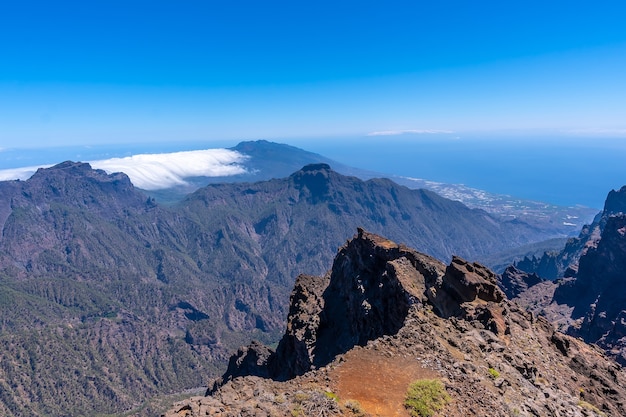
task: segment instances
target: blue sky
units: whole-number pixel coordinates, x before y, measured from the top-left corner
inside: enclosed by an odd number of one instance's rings
[[[0,4],[0,148],[85,144],[267,139],[292,142],[300,138],[333,138],[377,132],[423,131],[478,132],[517,132],[626,137],[626,3],[614,1],[495,2],[444,1],[434,2],[394,1],[379,2],[231,1],[23,1]]]

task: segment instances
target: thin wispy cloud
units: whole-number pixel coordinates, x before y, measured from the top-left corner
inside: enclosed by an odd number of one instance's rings
[[[447,130],[423,129],[409,129],[407,130],[399,130],[377,131],[368,133],[367,136],[388,136],[408,134],[450,134],[455,132]]]
[[[578,135],[589,135],[610,136],[626,136],[626,129],[622,129],[592,128],[587,128],[585,129],[572,129],[565,132],[568,133]]]
[[[136,187],[147,190],[158,190],[187,184],[185,178],[196,177],[230,176],[245,173],[246,169],[242,164],[250,157],[237,152],[225,149],[209,149],[203,150],[156,154],[140,154],[128,157],[91,161],[87,161],[95,169],[101,169],[108,173],[121,172],[125,173]],[[46,165],[0,170],[0,181],[17,180],[25,180],[29,178],[40,168],[46,168],[52,165]]]

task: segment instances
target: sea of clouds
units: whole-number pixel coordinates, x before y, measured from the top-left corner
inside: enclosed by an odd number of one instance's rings
[[[87,161],[95,169],[101,169],[108,173],[121,172],[125,173],[136,187],[147,190],[155,190],[187,185],[186,178],[201,177],[229,176],[245,173],[247,168],[243,165],[249,157],[238,152],[226,149],[209,149],[205,150],[185,151],[179,152],[155,154],[138,154],[133,156],[92,161]],[[40,168],[46,168],[52,165],[44,165],[0,170],[0,181],[15,180],[25,180],[29,178]]]

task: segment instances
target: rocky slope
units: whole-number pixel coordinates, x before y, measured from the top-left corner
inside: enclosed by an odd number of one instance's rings
[[[366,181],[340,175],[323,164],[309,165],[286,178],[254,183],[208,185],[174,207],[163,207],[134,187],[125,175],[94,170],[87,164],[69,162],[39,171],[28,181],[0,182],[0,415],[54,416],[111,414],[139,407],[152,396],[200,387],[225,364],[232,349],[255,338],[269,343],[279,341],[287,314],[289,294],[298,272],[323,273],[332,260],[332,254],[359,225],[417,247],[443,260],[457,253],[470,258],[532,241],[544,233],[522,222],[506,222],[424,190],[409,190],[383,178]]]
[[[558,260],[559,280],[553,283],[541,283],[518,292],[519,302],[535,312],[546,316],[563,330],[590,343],[596,343],[623,364],[626,364],[626,295],[626,213],[626,186],[617,191],[610,191],[603,211],[593,224],[585,228],[577,239],[572,239],[560,254],[546,254],[539,263],[546,265],[550,264],[549,260]],[[526,263],[517,266],[528,270],[537,270]]]
[[[524,271],[532,273],[536,273],[544,278],[553,280],[564,277],[570,277],[576,274],[580,257],[584,255],[589,248],[596,248],[607,222],[611,216],[625,212],[626,208],[626,185],[619,190],[611,190],[607,196],[603,210],[596,216],[591,224],[583,226],[577,238],[573,238],[569,239],[564,248],[559,251],[546,252],[541,257],[528,257],[515,263],[516,267]]]
[[[242,349],[232,357],[227,373],[214,383],[205,397],[194,397],[175,404],[164,416],[214,416],[366,415],[409,416],[402,404],[410,381],[429,378],[441,381],[450,398],[439,416],[618,416],[626,414],[626,372],[597,349],[581,341],[557,332],[545,319],[527,312],[508,300],[498,287],[496,275],[482,266],[456,257],[447,266],[431,257],[360,229],[358,234],[341,248],[329,273],[322,277],[300,276],[292,293],[286,333],[275,351],[256,343]]]

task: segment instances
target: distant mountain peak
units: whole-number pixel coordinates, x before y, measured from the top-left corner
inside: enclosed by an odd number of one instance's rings
[[[618,191],[614,190],[610,191],[606,199],[604,209],[604,214],[609,215],[609,214],[626,213],[626,186],[622,186]]]
[[[87,178],[95,178],[99,181],[103,182],[118,181],[122,181],[129,187],[134,187],[131,182],[129,177],[124,172],[118,172],[107,174],[104,170],[98,169],[94,169],[89,163],[83,162],[77,162],[68,160],[47,168],[39,168],[36,172],[27,182],[36,183],[41,180],[56,178],[73,178],[79,180]]]
[[[310,164],[305,166],[291,176],[304,197],[308,197],[315,202],[319,202],[329,196],[330,190],[330,180],[332,175],[340,175],[331,170],[330,164],[322,163],[318,163],[316,164]]]
[[[79,162],[70,161],[68,160],[47,168],[39,168],[31,178],[35,180],[40,177],[48,177],[55,174],[78,174],[83,175],[93,169],[89,163]]]
[[[307,172],[322,171],[327,172],[332,170],[329,164],[323,163],[316,163],[314,164],[309,164],[305,166],[300,170],[303,172]]]

